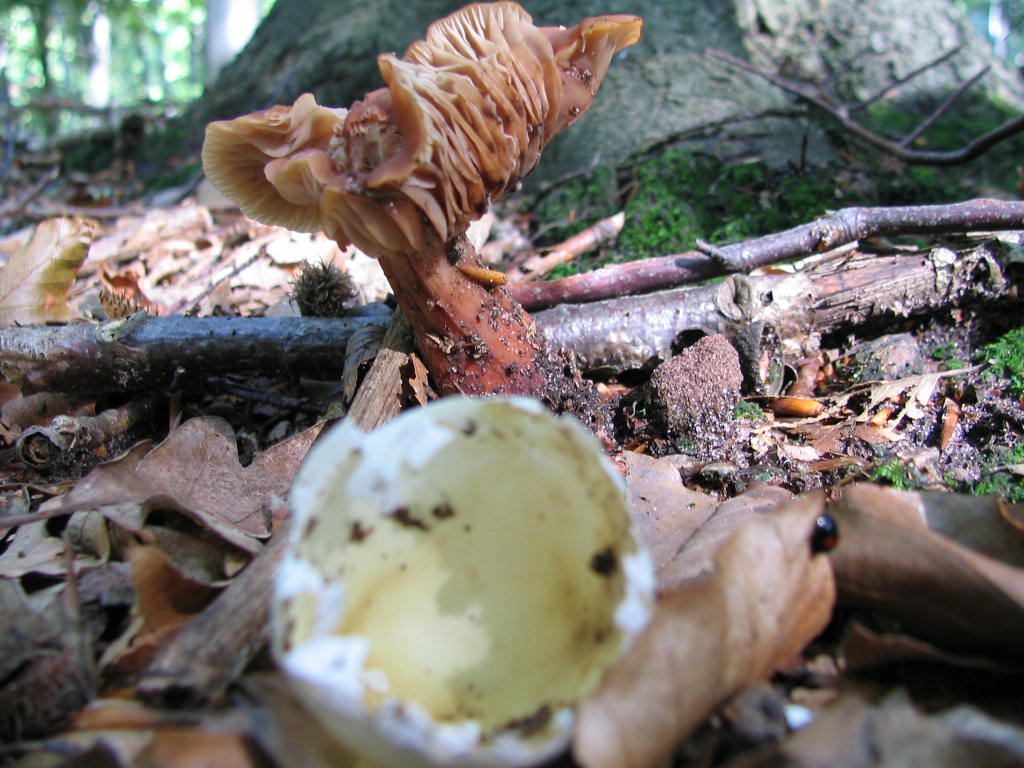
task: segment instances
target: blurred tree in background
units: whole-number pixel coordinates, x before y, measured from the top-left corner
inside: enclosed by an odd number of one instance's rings
[[[274,0],[0,0],[0,138],[9,147],[19,140],[37,144],[88,128],[113,125],[132,112],[151,118],[176,114],[203,93],[204,87],[247,41],[253,29],[274,4]],[[988,37],[996,53],[1018,67],[1024,66],[1024,0],[954,0],[976,29]],[[299,7],[304,0],[280,0]]]
[[[154,115],[172,113],[201,94],[205,83],[242,47],[274,0],[0,0],[0,130],[7,141],[44,139],[116,121],[129,110]]]

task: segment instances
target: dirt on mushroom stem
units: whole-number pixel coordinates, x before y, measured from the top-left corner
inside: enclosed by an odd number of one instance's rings
[[[379,262],[411,327],[417,348],[439,394],[520,394],[540,398],[555,412],[568,412],[600,432],[609,424],[607,411],[592,383],[582,378],[569,357],[549,349],[544,337],[528,313],[499,285],[486,285],[471,278],[455,265],[455,259],[483,266],[463,234],[444,244],[432,236],[425,249],[413,255],[395,253],[379,256]]]

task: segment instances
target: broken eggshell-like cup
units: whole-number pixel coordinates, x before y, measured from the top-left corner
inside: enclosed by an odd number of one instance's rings
[[[292,485],[292,536],[274,587],[274,653],[294,691],[320,723],[348,747],[379,766],[526,766],[559,754],[569,743],[575,708],[648,621],[655,583],[651,562],[634,537],[621,481],[592,436],[571,419],[555,417],[529,398],[450,398],[412,410],[368,435],[344,423],[327,433],[311,450]]]

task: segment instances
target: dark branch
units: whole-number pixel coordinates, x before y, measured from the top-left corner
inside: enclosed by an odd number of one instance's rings
[[[859,139],[908,164],[943,166],[950,166],[966,163],[980,156],[997,143],[1024,131],[1024,115],[1015,118],[973,140],[959,150],[937,151],[908,149],[903,143],[888,139],[873,132],[850,117],[851,106],[835,104],[820,92],[817,87],[762,70],[745,61],[725,52],[708,48],[707,54],[729,65],[760,77],[782,89],[803,99],[824,112],[836,121],[848,132]],[[934,121],[935,115],[927,119]]]

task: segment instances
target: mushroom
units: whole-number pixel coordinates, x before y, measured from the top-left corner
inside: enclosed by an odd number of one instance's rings
[[[523,766],[541,763],[567,748],[577,706],[646,625],[653,603],[655,579],[650,558],[636,541],[621,479],[592,436],[569,416],[554,417],[535,400],[519,397],[476,398],[453,396],[407,412],[367,435],[345,421],[326,433],[308,454],[289,492],[293,522],[273,591],[272,648],[288,683],[316,721],[351,750],[377,766]]]
[[[371,92],[346,111],[318,106],[310,94],[301,95],[292,107],[279,107],[208,126],[202,161],[210,181],[255,219],[301,229],[322,229],[341,245],[353,244],[378,260],[413,330],[417,345],[440,392],[541,394],[557,367],[530,317],[501,286],[504,276],[484,266],[463,235],[468,225],[537,165],[543,145],[587,109],[615,53],[639,40],[642,21],[633,15],[590,17],[571,29],[533,26],[531,17],[515,2],[474,3],[430,25],[424,39],[413,43],[402,58],[382,53],[377,62],[387,87]]]

